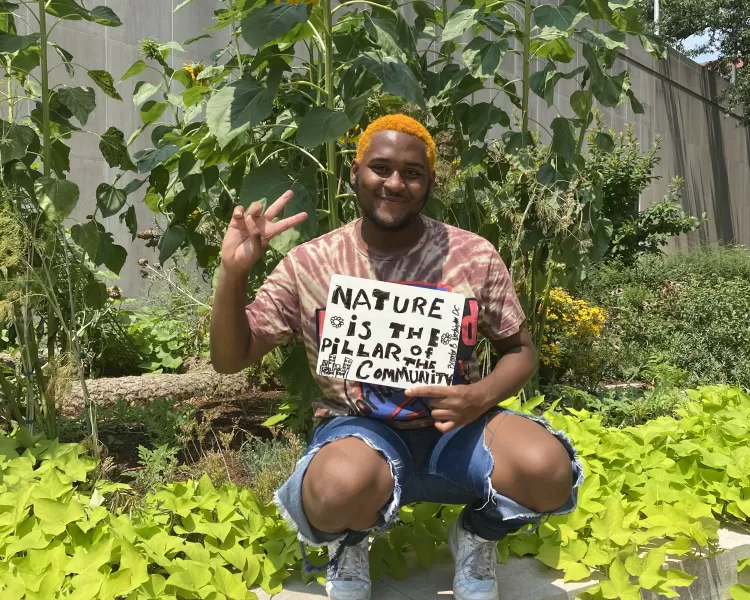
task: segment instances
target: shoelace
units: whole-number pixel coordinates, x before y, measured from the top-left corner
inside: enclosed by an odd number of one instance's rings
[[[361,556],[362,548],[359,546],[348,546],[344,548],[339,559],[338,566],[334,574],[335,579],[349,581],[361,579],[362,574],[361,561]]]
[[[493,579],[495,576],[495,543],[479,543],[470,556],[470,572],[474,578],[482,580]]]

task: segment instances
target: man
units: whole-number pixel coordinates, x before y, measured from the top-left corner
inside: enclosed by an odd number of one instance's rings
[[[401,505],[421,501],[467,505],[449,531],[449,545],[456,563],[454,594],[460,600],[498,599],[495,571],[497,541],[546,515],[573,511],[582,470],[569,441],[540,420],[498,409],[498,403],[518,393],[537,369],[536,353],[507,270],[492,244],[477,235],[433,221],[420,214],[435,185],[435,144],[424,126],[404,115],[390,115],[374,121],[362,135],[350,175],[363,218],[291,250],[267,279],[251,305],[245,307],[248,272],[262,255],[271,238],[305,220],[304,214],[276,221],[291,197],[289,191],[263,212],[261,203],[236,208],[221,249],[222,265],[214,301],[211,328],[211,352],[214,368],[223,373],[236,372],[260,359],[275,346],[299,337],[304,341],[313,374],[317,365],[320,313],[326,306],[331,275],[337,274],[451,291],[466,298],[456,372],[451,386],[427,386],[404,391],[315,375],[324,397],[313,406],[319,424],[308,452],[275,497],[281,513],[297,529],[301,541],[330,547],[326,589],[333,600],[369,600],[368,533],[392,524]],[[491,374],[480,380],[475,355],[477,329],[493,343],[501,357]]]

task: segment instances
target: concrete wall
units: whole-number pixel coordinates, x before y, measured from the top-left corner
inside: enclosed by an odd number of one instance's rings
[[[663,197],[672,178],[678,176],[685,178],[683,202],[687,211],[697,215],[705,212],[710,220],[698,233],[677,241],[676,247],[685,248],[700,242],[718,242],[750,244],[750,129],[741,127],[737,115],[726,116],[717,100],[725,84],[719,78],[673,50],[666,61],[657,61],[642,50],[637,40],[630,40],[630,48],[615,64],[614,71],[630,70],[634,92],[645,107],[646,115],[634,115],[628,102],[615,109],[603,109],[604,120],[618,131],[630,123],[643,146],[648,148],[658,133],[662,138],[661,163],[656,172],[660,177],[642,197],[642,209]],[[116,81],[139,56],[138,42],[152,36],[161,42],[172,40],[181,42],[204,33],[203,29],[212,24],[213,10],[221,5],[217,0],[197,0],[174,14],[181,0],[105,0],[124,22],[121,28],[107,28],[85,22],[62,22],[55,29],[52,38],[75,55],[77,61],[89,68],[104,68],[112,73]],[[81,219],[95,206],[94,191],[99,183],[112,181],[114,173],[101,157],[96,136],[78,136],[73,145],[71,178],[81,186],[81,200],[74,216]],[[102,134],[109,126],[116,126],[128,136],[140,125],[139,116],[130,99],[135,80],[157,74],[147,70],[140,76],[117,86],[125,102],[108,99],[97,90],[98,108],[89,123],[88,130]],[[139,240],[132,242],[124,226],[114,217],[107,220],[106,227],[115,233],[116,242],[128,248],[129,256],[119,284],[129,296],[137,294],[142,287],[136,260],[142,256],[155,261],[156,254]],[[569,97],[575,89],[575,82],[562,80],[558,86],[552,108],[539,98],[532,97],[529,114],[533,122],[547,126],[558,113],[570,116]],[[214,37],[189,46],[185,54],[173,56],[173,65],[207,59],[213,50],[223,46],[220,32],[212,32]],[[489,88],[475,94],[475,101],[496,101],[511,113],[512,107],[496,89]],[[508,53],[502,68],[512,79],[520,77],[522,71],[521,56]],[[150,225],[154,216],[144,204],[136,203],[140,230]],[[149,136],[144,134],[131,150],[135,151],[150,146]],[[92,85],[84,73],[77,76],[78,85]],[[63,83],[64,71],[58,69],[52,83]],[[570,69],[584,64],[580,54]]]

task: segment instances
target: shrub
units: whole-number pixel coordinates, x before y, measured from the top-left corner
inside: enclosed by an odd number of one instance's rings
[[[655,354],[663,361],[688,371],[690,384],[715,383],[725,382],[750,388],[750,251],[736,248],[713,248],[676,256],[643,258],[631,268],[620,264],[600,265],[581,291],[583,297],[604,307],[609,317],[608,326],[621,342],[620,359],[607,374],[614,378],[627,378],[641,375],[644,367]]]
[[[609,341],[603,337],[607,316],[604,310],[583,300],[575,298],[561,288],[551,288],[547,306],[546,323],[542,345],[540,351],[540,360],[545,378],[552,381],[560,379],[592,389],[600,381],[602,372],[609,358],[606,351]]]
[[[704,219],[685,215],[680,203],[682,180],[678,178],[673,180],[669,192],[663,199],[642,211],[638,211],[641,193],[657,178],[652,171],[661,161],[659,154],[661,139],[658,135],[651,148],[644,152],[631,126],[627,126],[625,131],[618,134],[613,130],[605,130],[601,117],[597,112],[595,125],[589,135],[589,154],[586,164],[586,171],[590,177],[601,182],[602,190],[602,214],[612,222],[613,234],[607,256],[631,264],[641,255],[659,253],[670,238],[695,231]]]

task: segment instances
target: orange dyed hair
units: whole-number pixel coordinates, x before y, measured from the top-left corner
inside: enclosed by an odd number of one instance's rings
[[[373,121],[365,130],[361,136],[358,145],[356,159],[361,161],[371,142],[372,135],[381,131],[396,131],[408,134],[417,137],[425,143],[427,157],[431,170],[434,171],[436,159],[436,146],[432,137],[425,127],[413,118],[402,114],[394,114],[381,117]]]

